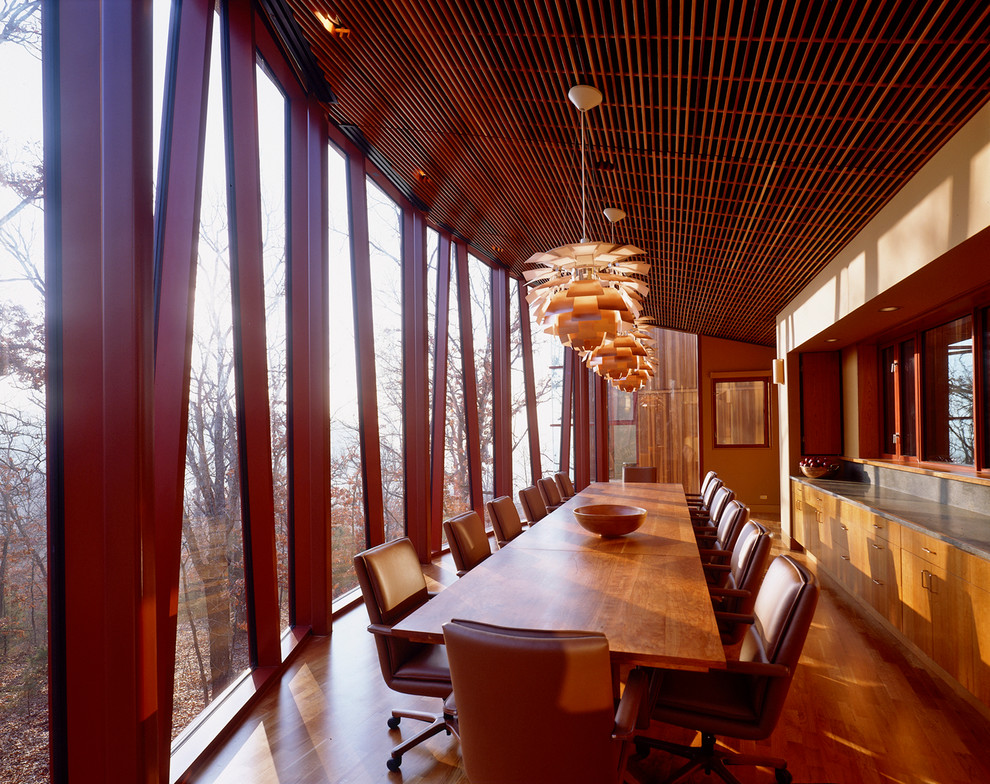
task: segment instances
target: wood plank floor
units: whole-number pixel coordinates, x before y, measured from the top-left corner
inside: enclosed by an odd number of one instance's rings
[[[786,757],[796,782],[833,782],[839,784],[967,784],[990,781],[990,721],[903,650],[882,628],[862,619],[840,592],[826,585],[781,721],[771,739],[757,743],[728,742],[743,749]],[[401,773],[389,773],[384,764],[392,745],[419,723],[405,720],[399,731],[389,732],[384,723],[392,706],[436,710],[440,702],[392,693],[383,684],[363,605],[335,620],[333,635],[309,642],[284,678],[190,781],[231,784],[357,784],[404,781],[410,784],[466,784],[455,739],[440,735],[404,755]],[[633,768],[644,782],[659,781],[680,762],[656,750]],[[456,580],[449,558],[427,570],[441,585]],[[737,773],[744,782],[773,782],[773,774],[766,769],[741,769]],[[689,743],[693,734],[671,727],[670,738]],[[705,782],[713,780],[699,773],[692,781]]]

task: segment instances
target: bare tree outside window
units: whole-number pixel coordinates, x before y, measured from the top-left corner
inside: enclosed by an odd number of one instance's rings
[[[34,0],[0,0],[0,129],[0,751],[0,780],[38,784],[49,781],[48,746],[48,659],[47,530],[46,501],[43,198],[40,1]]]

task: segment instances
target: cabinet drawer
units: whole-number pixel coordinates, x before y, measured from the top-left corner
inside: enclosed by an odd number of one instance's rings
[[[867,527],[867,533],[871,535],[885,540],[895,547],[900,546],[901,538],[901,526],[875,514],[870,514],[866,523]]]
[[[941,540],[925,535],[906,527],[901,527],[900,538],[901,548],[936,566],[944,569],[948,568],[950,550],[955,550],[951,546]]]

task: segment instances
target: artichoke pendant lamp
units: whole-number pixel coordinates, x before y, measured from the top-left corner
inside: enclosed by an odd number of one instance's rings
[[[584,115],[602,102],[602,94],[597,88],[587,85],[575,85],[567,95],[580,113],[582,237],[581,241],[532,255],[526,264],[538,266],[524,273],[525,280],[533,287],[526,299],[538,326],[584,356],[632,325],[640,313],[643,298],[648,290],[644,283],[629,276],[648,274],[649,264],[629,260],[644,253],[634,246],[588,240],[586,221]]]

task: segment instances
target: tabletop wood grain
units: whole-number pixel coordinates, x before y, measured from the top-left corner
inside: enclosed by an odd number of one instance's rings
[[[676,485],[595,483],[394,626],[395,632],[416,640],[442,643],[442,625],[455,617],[500,625],[539,629],[601,631],[608,637],[614,663],[698,670],[725,666],[725,660],[683,493]],[[573,519],[573,507],[598,503],[626,503],[648,509],[647,521],[636,533],[607,541],[588,533]]]

